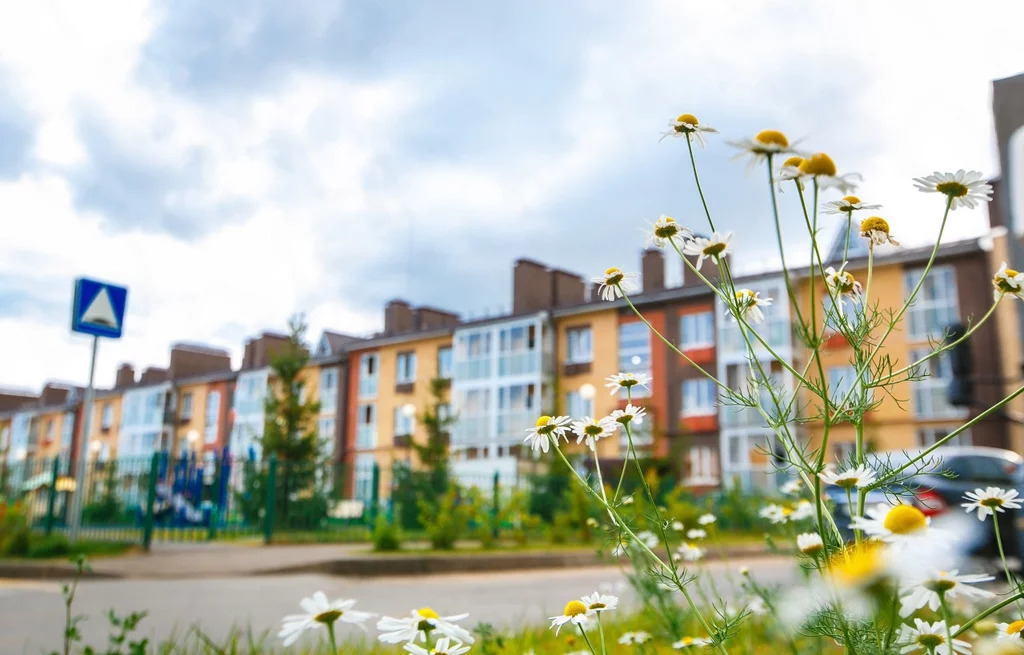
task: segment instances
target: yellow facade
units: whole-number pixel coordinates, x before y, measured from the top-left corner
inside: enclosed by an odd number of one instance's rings
[[[175,388],[176,398],[176,415],[175,424],[172,428],[172,452],[179,453],[185,448],[190,452],[202,452],[205,441],[206,402],[209,389],[209,383],[205,382],[185,383]]]
[[[90,423],[91,427],[89,432],[90,444],[90,458],[98,458],[104,455],[112,458],[116,457],[119,429],[121,423],[122,405],[122,396],[120,392],[115,391],[99,394],[95,397]]]
[[[558,360],[556,364],[558,381],[556,387],[557,391],[556,412],[562,414],[567,412],[567,393],[578,392],[589,384],[593,389],[593,415],[598,418],[606,416],[619,407],[619,399],[609,393],[605,386],[606,378],[618,373],[618,313],[614,308],[599,306],[590,312],[555,318]],[[589,371],[565,376],[568,347],[567,333],[570,329],[588,327],[591,331],[592,355]],[[599,442],[599,455],[603,457],[619,457],[619,439],[604,439]]]
[[[876,388],[874,398],[879,404],[866,415],[864,423],[864,441],[869,450],[893,450],[917,447],[917,429],[923,426],[948,424],[949,420],[924,421],[915,417],[911,405],[911,384],[903,380],[890,387],[890,394]],[[898,312],[905,300],[903,269],[898,263],[887,264],[883,261],[874,266],[869,302],[873,306],[877,301],[879,310],[886,317],[888,311]],[[821,364],[827,379],[838,367],[853,367],[853,351],[843,336],[837,334],[825,341],[820,350]],[[902,323],[887,336],[878,357],[889,355],[896,370],[910,364],[911,348],[928,345],[924,343],[909,343],[907,339],[908,330]],[[852,449],[856,439],[854,427],[847,422],[832,426],[829,433],[830,459],[841,449]],[[824,320],[824,307],[828,304],[826,291],[820,278],[815,281],[815,295],[819,300],[814,309],[819,332]],[[806,278],[799,281],[799,298],[805,321],[810,319],[810,282]],[[820,413],[822,402],[816,395],[804,391],[805,416]],[[819,443],[822,431],[820,420],[806,424],[812,445]],[[811,361],[806,378],[817,383],[820,378],[817,362]],[[861,284],[866,282],[867,269],[853,269],[849,270]],[[801,371],[812,353],[806,349],[802,354]],[[886,327],[884,322],[872,335],[880,339]],[[833,389],[839,380],[828,379],[829,387]]]

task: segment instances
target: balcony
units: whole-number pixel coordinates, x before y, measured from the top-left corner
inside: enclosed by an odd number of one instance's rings
[[[591,362],[564,362],[562,369],[562,375],[566,377],[585,374],[589,374],[591,372],[592,366]]]
[[[539,373],[540,369],[540,353],[536,350],[531,351],[501,354],[498,360],[498,376],[508,376],[523,375],[535,373]]]
[[[359,450],[366,450],[376,448],[377,443],[376,430],[376,424],[372,425],[362,425],[357,428],[355,448]]]
[[[367,377],[360,377],[359,381],[358,390],[359,398],[372,398],[377,396],[378,380],[377,376],[369,376]]]
[[[393,438],[393,446],[396,448],[407,448],[411,447],[412,441],[412,435],[405,434],[403,435],[395,435]]]

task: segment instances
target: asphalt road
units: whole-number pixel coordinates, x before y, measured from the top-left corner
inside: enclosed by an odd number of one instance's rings
[[[223,578],[169,579],[87,580],[80,584],[73,613],[89,617],[80,626],[87,643],[104,646],[108,631],[104,614],[110,607],[120,614],[146,609],[149,613],[142,623],[140,633],[155,640],[182,635],[197,623],[213,640],[221,640],[232,625],[276,632],[282,616],[299,611],[298,600],[321,589],[330,597],[358,598],[357,609],[400,617],[416,607],[429,606],[443,614],[471,613],[464,624],[471,627],[481,620],[502,627],[544,623],[547,617],[559,613],[567,600],[592,592],[602,585],[615,585],[625,605],[631,604],[631,593],[624,589],[624,574],[615,567],[590,568],[433,576],[374,578],[345,578],[311,574]],[[0,580],[0,655],[34,655],[60,648],[63,623],[63,605],[58,582]],[[792,560],[763,557],[730,563],[710,562],[706,568],[724,595],[738,577],[739,565],[746,565],[761,583],[785,583],[796,578]]]

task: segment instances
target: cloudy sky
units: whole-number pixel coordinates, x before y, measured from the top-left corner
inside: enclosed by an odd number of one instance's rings
[[[899,238],[922,242],[938,222],[941,200],[914,192],[909,178],[938,169],[974,168],[997,174],[990,114],[990,80],[1024,71],[1019,41],[1024,5],[997,1],[969,11],[962,2],[557,2],[120,2],[43,0],[0,4],[0,386],[38,388],[47,378],[85,382],[89,339],[68,333],[72,279],[83,274],[126,284],[131,288],[125,338],[101,346],[97,382],[111,383],[117,362],[165,366],[170,341],[187,340],[227,347],[238,357],[243,339],[265,328],[280,329],[291,312],[306,311],[314,336],[324,327],[361,334],[381,327],[383,301],[396,296],[477,316],[509,308],[511,261],[524,255],[592,276],[610,265],[637,268],[644,226],[663,212],[700,228],[703,224],[681,141],[658,139],[670,117],[687,110],[722,132],[699,156],[710,204],[720,223],[738,232],[736,264],[747,271],[772,265],[771,241],[760,237],[770,220],[764,171],[747,171],[723,142],[775,126],[810,149],[830,151],[842,169],[865,174],[861,197],[881,203]],[[985,213],[955,213],[954,236],[980,232]],[[794,244],[799,241],[791,195],[783,200]]]

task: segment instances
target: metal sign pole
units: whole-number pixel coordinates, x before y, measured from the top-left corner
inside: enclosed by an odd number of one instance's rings
[[[76,542],[79,536],[82,510],[85,493],[86,464],[89,453],[89,440],[94,400],[94,376],[98,345],[98,337],[94,335],[93,340],[88,385],[84,396],[83,421],[76,457],[75,484],[72,494],[72,500],[69,521],[69,541]]]

